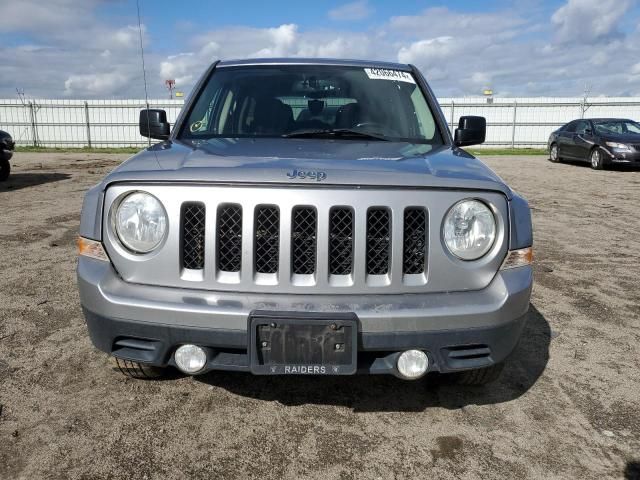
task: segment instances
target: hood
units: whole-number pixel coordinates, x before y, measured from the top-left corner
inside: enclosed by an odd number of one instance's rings
[[[105,179],[105,184],[124,181],[208,182],[254,184],[277,184],[317,186],[335,185],[362,186],[451,188],[500,191],[510,196],[511,192],[501,179],[482,162],[462,150],[445,146],[434,147],[429,145],[398,142],[316,139],[243,138],[239,139],[214,139],[194,144],[187,144],[174,141],[157,144],[127,160]]]
[[[608,133],[606,134],[600,134],[600,136],[603,140],[608,141],[627,144],[640,144],[640,134],[629,133],[625,134],[620,134]]]

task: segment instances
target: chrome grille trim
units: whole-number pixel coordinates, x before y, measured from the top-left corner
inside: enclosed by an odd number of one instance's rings
[[[133,255],[122,247],[111,230],[107,214],[103,224],[104,244],[115,268],[125,281],[141,284],[220,291],[253,293],[342,294],[386,294],[476,290],[486,287],[494,277],[507,251],[508,239],[508,209],[506,199],[502,193],[417,189],[401,190],[297,187],[285,186],[280,187],[199,185],[153,185],[119,184],[107,188],[104,205],[107,212],[118,196],[132,190],[148,191],[163,203],[169,218],[169,233],[160,250],[147,255]],[[493,206],[498,225],[498,237],[489,255],[478,262],[464,262],[452,257],[445,249],[441,240],[441,220],[451,206],[463,198],[478,198]],[[183,231],[181,224],[182,205],[200,203],[205,207],[204,268],[197,270],[186,269],[182,259]],[[278,268],[258,268],[254,254],[257,248],[256,223],[260,208],[275,207],[279,213],[279,230],[277,238]],[[295,211],[302,208],[315,211],[315,270],[294,268]],[[370,210],[380,208],[388,211],[388,236],[381,236],[388,248],[387,269],[367,270],[367,218]],[[425,255],[424,268],[407,268],[409,252],[422,249],[420,244],[412,248],[406,244],[412,235],[405,231],[405,211],[415,208],[423,210],[425,215]],[[336,212],[350,212],[351,224],[343,238],[331,233],[336,227]],[[340,244],[346,253],[339,269],[333,261]],[[306,245],[314,239],[307,238],[302,244]]]

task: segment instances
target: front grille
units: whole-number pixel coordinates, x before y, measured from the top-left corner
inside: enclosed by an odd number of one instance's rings
[[[280,222],[279,211],[276,207],[270,206],[256,208],[255,233],[255,252],[254,259],[256,272],[261,273],[268,273],[272,274],[278,272],[279,256],[279,240]]]
[[[319,270],[325,275],[330,286],[350,286],[363,275],[379,276],[390,275],[387,280],[373,279],[371,285],[388,285],[393,275],[393,282],[403,282],[403,275],[421,275],[427,271],[429,225],[427,209],[423,207],[370,207],[358,214],[353,206],[335,206],[322,211],[315,206],[290,206],[284,214],[278,205],[252,205],[253,215],[247,218],[240,203],[217,204],[215,232],[215,268],[218,272],[242,274],[233,276],[217,275],[221,282],[236,283],[251,281],[268,285],[278,285],[289,275],[317,275]],[[199,202],[184,202],[181,207],[181,267],[188,270],[203,270],[207,268],[207,248],[205,244],[205,203]],[[309,286],[318,280],[314,278],[291,278],[291,284]],[[243,237],[243,224],[245,220],[252,223],[251,234],[248,239]],[[408,285],[426,284],[426,275],[421,278],[407,278]],[[280,274],[275,277],[253,277],[254,274]],[[243,260],[243,253],[253,259],[252,266]],[[282,224],[290,221],[290,227]]]
[[[224,205],[218,208],[217,235],[217,266],[218,270],[229,272],[239,272],[241,268],[242,258],[242,208],[238,205]]]
[[[404,216],[404,224],[403,269],[403,273],[408,274],[420,274],[425,272],[425,265],[427,238],[427,233],[426,212],[424,208],[413,207],[405,209]]]
[[[352,273],[353,267],[353,244],[354,236],[353,213],[350,208],[339,207],[332,209],[330,213],[329,230],[329,273],[332,275],[348,275]]]
[[[311,207],[298,207],[294,209],[292,219],[291,245],[292,257],[292,270],[294,274],[311,274],[315,273],[316,263],[316,241],[317,231],[316,210]]]
[[[205,208],[203,204],[199,203],[185,203],[182,207],[181,215],[182,235],[182,266],[186,269],[194,269],[199,270],[204,268],[205,240]]]
[[[385,208],[370,208],[367,213],[366,263],[367,267],[367,274],[372,275],[383,275],[389,273],[391,238],[391,230],[389,210]]]

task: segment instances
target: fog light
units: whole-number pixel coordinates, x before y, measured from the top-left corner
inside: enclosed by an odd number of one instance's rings
[[[202,348],[195,345],[187,344],[179,347],[175,352],[174,357],[176,365],[182,372],[189,374],[193,374],[197,373],[203,369],[207,360],[206,352]]]
[[[423,351],[417,350],[409,350],[402,353],[399,357],[397,363],[397,368],[400,375],[406,379],[417,379],[426,373],[429,363],[427,355]]]

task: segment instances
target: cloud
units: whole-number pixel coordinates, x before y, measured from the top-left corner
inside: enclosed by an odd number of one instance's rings
[[[191,85],[195,80],[193,71],[194,72],[202,62],[196,58],[194,53],[190,52],[172,56],[160,63],[160,70],[159,75],[162,80],[172,79],[176,81],[176,87],[179,88],[185,85]]]
[[[301,31],[296,24],[284,24],[277,27],[269,28],[229,27],[204,33],[195,38],[192,43],[195,60],[206,60],[210,62],[219,56],[226,59],[239,58],[288,57],[314,57],[329,56],[341,58],[357,56],[368,57],[383,55],[390,59],[396,53],[391,45],[385,46],[373,42],[368,33],[337,31]]]
[[[264,31],[265,43],[270,46],[261,49],[248,55],[252,57],[278,57],[290,55],[296,43],[298,26],[294,24],[287,24],[274,28],[269,28]]]
[[[373,13],[373,9],[369,5],[367,0],[360,0],[345,4],[339,7],[332,9],[328,12],[328,16],[331,20],[338,21],[357,21],[366,19]]]
[[[554,13],[551,20],[555,27],[558,40],[563,43],[578,42],[585,42],[592,43],[620,35],[617,29],[619,22],[632,5],[631,0],[567,0],[569,1]]]
[[[552,14],[512,9],[469,13],[443,7],[426,9],[413,15],[397,16],[362,31],[340,28],[310,28],[284,22],[261,28],[239,25],[181,33],[177,42],[161,47],[152,41],[153,24],[143,28],[148,82],[150,96],[165,97],[164,79],[174,78],[178,89],[188,92],[202,72],[216,59],[271,57],[316,57],[365,58],[412,63],[422,70],[439,96],[478,95],[484,87],[492,87],[498,95],[536,96],[571,96],[581,94],[585,81],[593,86],[594,95],[640,94],[640,66],[637,59],[637,46],[640,41],[640,25],[635,31],[625,32],[620,25],[624,16],[629,14],[630,0],[567,1]],[[15,21],[0,23],[0,97],[14,97],[17,86],[33,97],[122,98],[141,98],[144,92],[135,18],[100,17],[106,0],[23,0],[24,7],[33,10],[33,23],[23,11]],[[595,17],[603,22],[596,28],[590,24]],[[15,12],[14,2],[8,2],[11,12]],[[581,19],[582,26],[577,26],[575,17]]]
[[[107,73],[78,75],[70,75],[64,83],[66,95],[92,96],[96,94],[105,94],[110,95],[114,94],[124,87],[130,80],[129,76],[120,72],[111,72]]]
[[[401,47],[397,56],[400,63],[419,63],[422,65],[427,65],[441,61],[445,61],[454,53],[456,40],[450,36],[443,36],[434,38],[416,41],[406,46]]]
[[[520,28],[527,23],[525,19],[513,12],[509,11],[494,13],[462,13],[451,10],[445,7],[435,7],[425,10],[417,15],[391,17],[389,24],[391,29],[406,36],[425,35],[426,32],[431,37],[446,36],[456,34],[460,36],[474,35],[479,33],[486,34],[498,34]]]
[[[78,21],[84,18],[91,17],[93,10],[102,2],[95,0],[78,1],[70,0],[22,0],[20,1],[3,1],[1,5],[3,20],[0,24],[0,32],[16,32],[40,34],[51,33],[57,30],[63,30],[67,27],[80,25]]]

